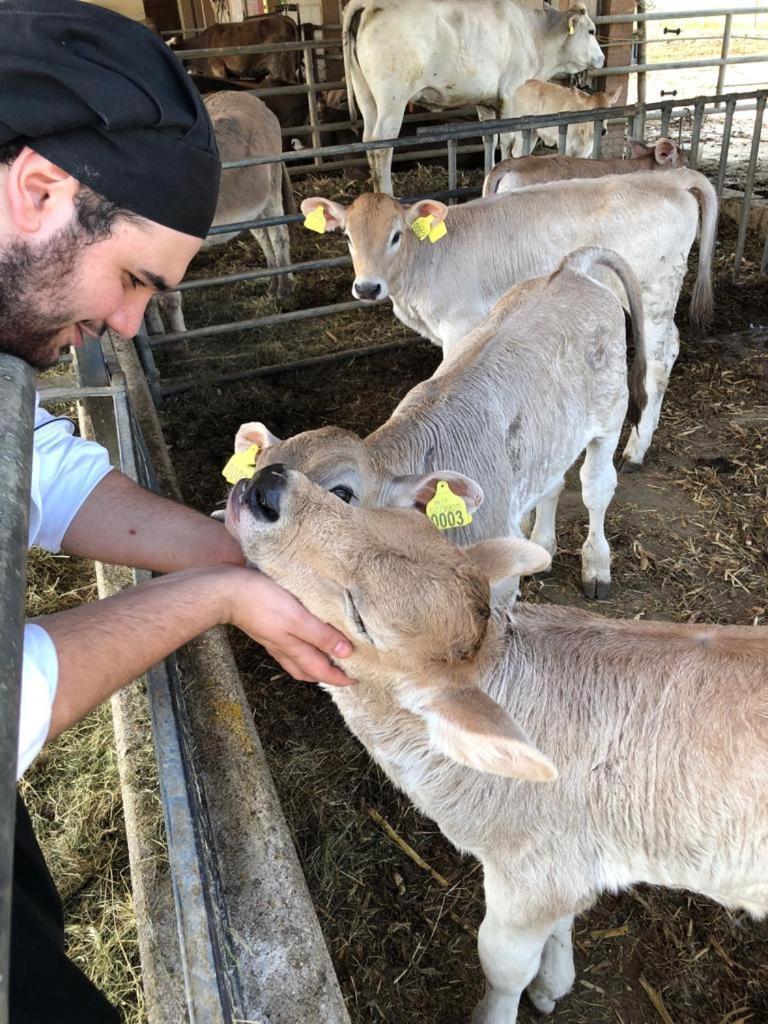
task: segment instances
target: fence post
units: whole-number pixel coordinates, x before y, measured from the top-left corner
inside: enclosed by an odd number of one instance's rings
[[[723,36],[721,50],[721,60],[725,60],[729,55],[732,24],[732,14],[728,13],[725,17]],[[727,65],[723,63],[719,65],[716,91],[716,95],[720,96],[724,90],[725,78],[727,71]]]
[[[629,65],[632,57],[632,23],[610,23],[597,28],[600,35],[599,41],[603,44],[609,44],[606,50],[606,67],[614,66],[619,67]],[[603,157],[621,157],[624,149],[623,128],[622,124],[608,124],[606,136],[602,140]],[[635,9],[635,0],[602,0],[599,11],[600,16],[607,16],[633,13]],[[629,75],[624,74],[599,79],[601,89],[609,93],[621,85],[621,93],[617,105],[623,105],[627,103]]]
[[[309,88],[307,95],[308,105],[312,130],[312,145],[314,149],[321,148],[322,144],[319,127],[317,96],[315,89],[316,81],[315,70],[312,58],[312,48],[308,46],[304,48],[306,84]],[[316,156],[313,161],[316,165],[322,163],[322,158]]]
[[[26,569],[34,420],[34,373],[30,366],[11,356],[0,353],[0,486],[2,497],[0,508],[0,706],[0,867],[0,1024],[8,1024],[10,928],[15,824],[15,800],[23,642]]]

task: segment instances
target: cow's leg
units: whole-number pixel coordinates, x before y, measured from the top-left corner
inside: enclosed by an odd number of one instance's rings
[[[372,136],[372,140],[380,140],[398,137],[401,128],[407,100],[403,99],[396,107],[392,107],[386,112],[379,115]],[[378,192],[393,194],[391,174],[393,149],[379,149],[372,152],[371,156],[374,168],[374,188]]]
[[[546,941],[537,974],[526,990],[529,999],[540,1012],[551,1013],[557,1000],[569,992],[573,985],[575,978],[572,937],[573,915],[569,915],[558,921]]]
[[[659,420],[662,402],[670,375],[679,351],[679,335],[671,315],[662,319],[645,319],[645,335],[647,366],[645,378],[647,401],[637,428],[633,428],[621,458],[620,469],[624,471],[639,469],[650,444]]]
[[[490,107],[478,105],[476,107],[478,118],[481,122],[488,120],[495,120],[498,116],[497,111]],[[491,170],[496,162],[496,153],[499,140],[499,136],[495,133],[492,137],[492,151]]]
[[[184,333],[187,329],[183,313],[182,296],[180,291],[171,291],[162,293],[158,297],[159,303],[170,324],[170,331],[173,333]]]
[[[554,557],[557,548],[556,533],[556,514],[559,497],[564,487],[564,479],[560,479],[546,494],[542,496],[537,504],[535,520],[530,539],[543,547]]]
[[[604,533],[605,514],[615,491],[617,476],[612,458],[619,438],[619,430],[609,435],[592,439],[587,446],[586,455],[580,473],[583,501],[589,513],[589,525],[588,536],[582,547],[582,587],[586,597],[601,600],[607,599],[610,593],[610,547]]]
[[[145,312],[145,316],[148,333],[151,335],[160,335],[165,333],[165,326],[161,316],[159,307],[160,303],[159,295],[152,295]]]
[[[489,899],[486,915],[480,927],[478,938],[478,949],[481,963],[486,980],[486,992],[473,1013],[472,1024],[515,1024],[521,995],[536,976],[539,970],[545,944],[558,922],[554,919],[531,921],[520,907],[511,908],[502,901],[501,906],[495,906]]]
[[[366,81],[358,74],[351,72],[354,97],[363,121],[363,134],[362,139],[364,142],[373,140],[373,135],[378,117],[378,113],[376,101]],[[375,186],[377,169],[374,151],[367,151],[366,155],[374,184]]]
[[[277,225],[264,229],[255,229],[253,233],[259,242],[269,267],[284,267],[290,265],[290,237],[287,225]],[[270,279],[269,291],[276,293],[278,298],[283,299],[288,297],[292,292],[294,285],[294,278],[292,274],[276,276]],[[278,217],[283,215],[283,208],[282,199],[279,195],[266,204],[262,212],[264,218]],[[280,185],[278,180],[278,190]]]

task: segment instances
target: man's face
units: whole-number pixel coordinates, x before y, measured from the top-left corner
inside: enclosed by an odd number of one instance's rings
[[[66,347],[82,345],[84,334],[98,334],[107,326],[126,338],[135,335],[149,299],[156,290],[177,285],[201,244],[201,240],[149,221],[115,220],[108,237],[90,243],[73,210],[72,223],[44,240],[13,237],[0,241],[0,351],[11,353],[40,369],[53,365]]]

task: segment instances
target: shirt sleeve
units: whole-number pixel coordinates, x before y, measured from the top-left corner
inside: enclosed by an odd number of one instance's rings
[[[107,451],[99,444],[74,436],[74,425],[67,418],[57,418],[38,408],[36,412],[34,441],[32,503],[29,542],[52,552],[59,552],[63,537],[78,511],[95,487],[111,469]]]
[[[55,646],[49,634],[39,625],[32,623],[25,625],[17,771],[17,778],[20,778],[43,747],[50,728],[53,704],[56,693],[58,677],[58,659]]]

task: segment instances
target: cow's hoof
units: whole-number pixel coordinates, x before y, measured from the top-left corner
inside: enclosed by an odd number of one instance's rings
[[[642,468],[642,462],[638,462],[632,461],[622,455],[618,468],[618,473],[628,474],[640,471]]]
[[[610,580],[602,580],[595,578],[582,581],[583,592],[586,598],[592,600],[608,600],[610,596],[611,586]]]

